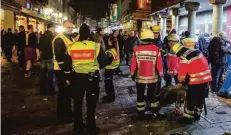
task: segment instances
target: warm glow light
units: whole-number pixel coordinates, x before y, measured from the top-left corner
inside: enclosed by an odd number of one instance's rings
[[[58,26],[56,29],[57,34],[58,33],[62,33],[64,30],[65,29],[61,26]]]
[[[49,10],[50,15],[53,11],[53,9],[51,7]]]
[[[67,20],[67,17],[65,15],[64,20]]]
[[[46,7],[46,9],[44,9],[44,13],[45,15],[49,15],[49,11]]]
[[[59,13],[59,14],[60,19],[63,15],[62,13]]]
[[[54,13],[53,15],[54,17],[58,17],[58,13]]]

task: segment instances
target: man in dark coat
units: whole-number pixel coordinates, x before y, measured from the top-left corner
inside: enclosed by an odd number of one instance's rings
[[[19,31],[20,31],[18,35],[18,60],[20,68],[23,69],[24,67],[25,62],[24,57],[24,51],[26,44],[26,35],[25,30],[23,25],[20,25],[19,27]]]
[[[135,37],[134,31],[130,31],[129,37],[125,40],[124,47],[124,51],[126,55],[126,65],[130,66],[128,65],[130,65],[131,57],[133,52],[133,48],[137,46],[138,44],[139,46],[139,41],[137,37]]]
[[[15,44],[15,37],[13,33],[12,34],[12,29],[10,28],[8,28],[8,32],[5,34],[3,38],[4,38],[4,45],[3,43],[4,47],[5,55],[7,59],[8,62],[11,62],[12,55],[12,51],[13,47]]]
[[[41,95],[54,94],[54,68],[53,70],[54,65],[53,58],[52,41],[54,37],[55,30],[55,26],[53,24],[49,24],[47,27],[48,29],[40,38],[39,44],[38,47],[39,51],[40,49],[41,54],[40,59],[41,57],[41,66],[40,83],[40,93]]]
[[[214,37],[211,41],[208,47],[209,56],[209,60],[211,64],[212,70],[212,89],[214,92],[218,92],[219,90],[220,85],[219,85],[221,80],[221,76],[223,73],[224,69],[227,64],[227,59],[226,55],[229,54],[231,54],[231,50],[227,48],[226,43],[227,45],[227,40],[225,35],[222,31],[221,33]]]

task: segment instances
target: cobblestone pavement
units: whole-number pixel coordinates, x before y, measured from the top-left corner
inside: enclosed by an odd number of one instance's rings
[[[200,121],[190,125],[181,125],[171,121],[165,120],[139,121],[136,120],[136,93],[135,84],[131,79],[127,77],[129,71],[128,67],[122,67],[124,74],[123,76],[115,76],[114,82],[116,89],[116,100],[114,103],[106,104],[98,103],[96,116],[98,125],[101,129],[101,135],[169,135],[173,133],[181,133],[185,135],[221,135],[226,131],[231,131],[231,108],[217,99],[212,93],[206,101],[208,110],[208,115],[203,115],[203,117]],[[1,104],[2,111],[1,115],[2,119],[2,135],[56,135],[70,135],[72,130],[72,123],[68,124],[61,124],[55,119],[56,96],[40,96],[39,93],[38,77],[36,73],[31,79],[25,79],[23,76],[23,71],[18,70],[17,65],[7,63],[2,59],[2,72],[1,89],[2,93],[1,97],[2,105]],[[101,91],[100,100],[104,93],[103,82],[101,85]],[[34,70],[37,71],[36,67]]]

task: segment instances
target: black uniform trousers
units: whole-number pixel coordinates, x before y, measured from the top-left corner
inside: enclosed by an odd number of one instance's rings
[[[206,91],[208,84],[209,83],[205,83],[201,84],[193,85],[188,85],[188,89],[186,95],[186,109],[184,114],[187,114],[183,116],[185,116],[189,118],[194,118],[195,114],[196,116],[200,116],[200,114],[201,114],[204,103]]]
[[[143,102],[147,101],[149,104],[150,102],[150,106],[148,107],[152,108],[156,108],[157,106],[158,98],[157,100],[156,91],[156,87],[157,83],[153,83],[145,84],[141,83],[136,83],[137,93],[137,109],[138,113],[140,110],[141,112],[145,111],[145,103]],[[147,85],[148,89],[147,87],[147,98],[145,101],[145,94],[144,96],[145,90],[146,85]]]
[[[115,97],[115,93],[113,81],[113,77],[115,70],[116,69],[105,69],[105,82],[104,80],[105,84],[105,88],[106,92],[108,98],[110,98],[114,99]]]
[[[95,112],[96,106],[99,96],[99,88],[100,90],[99,84],[99,80],[89,80],[90,78],[88,74],[73,73],[71,81],[73,88],[74,109],[74,126],[77,132],[79,133],[83,133],[84,131],[84,127],[82,115],[82,109],[83,99],[86,91],[87,114],[87,126],[88,130],[93,131],[96,127]]]
[[[67,85],[66,80],[64,77],[64,72],[60,70],[55,70],[55,74],[58,87],[58,91],[57,104],[57,118],[60,120],[64,120],[71,119],[73,115],[71,108],[71,99],[72,91],[71,87],[72,87],[71,85]]]

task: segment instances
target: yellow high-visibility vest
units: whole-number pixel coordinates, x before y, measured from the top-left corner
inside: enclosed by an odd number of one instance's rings
[[[67,38],[64,34],[60,33],[61,34],[56,35],[52,42],[53,52],[54,66],[54,70],[61,70],[55,57],[54,47],[54,43],[57,38],[58,38],[62,39],[66,47],[66,48],[74,43],[74,42]]]
[[[194,40],[195,39],[190,38],[186,38],[181,41],[184,46],[185,47],[190,49],[194,49],[196,44]]]
[[[120,62],[119,56],[117,52],[114,48],[108,50],[104,53],[109,53],[113,56],[113,60],[111,64],[105,67],[105,69],[115,69],[119,66]]]
[[[97,60],[98,54],[99,56],[100,48],[100,44],[95,42],[89,41],[85,40],[87,41],[77,42],[73,44],[74,45],[68,47],[68,53],[71,57],[72,58],[72,62],[73,68],[76,73],[86,73],[86,74],[90,72],[95,72],[93,71],[99,70],[99,64]]]

